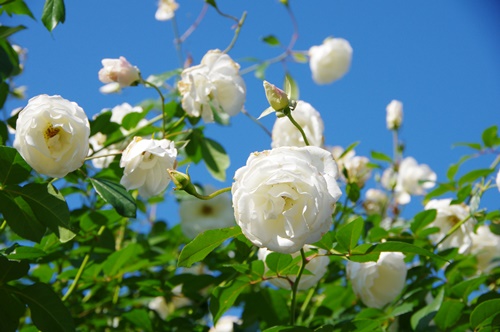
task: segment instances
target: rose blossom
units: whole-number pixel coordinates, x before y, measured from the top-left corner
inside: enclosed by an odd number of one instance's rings
[[[115,156],[114,154],[118,154],[121,152],[116,147],[116,145],[111,145],[105,148],[104,149],[104,144],[107,140],[107,136],[99,132],[89,138],[89,141],[91,148],[88,155],[93,157],[91,161],[94,167],[99,168],[104,168],[109,166],[113,160]]]
[[[496,177],[496,182],[497,188],[500,192],[500,168],[499,170]]]
[[[251,154],[245,166],[236,171],[232,188],[234,213],[236,221],[241,228],[243,233],[254,245],[282,253],[293,253],[300,250],[304,245],[317,242],[330,227],[332,223],[332,213],[336,202],[342,194],[336,182],[338,171],[336,164],[330,152],[317,147],[308,146],[306,147],[282,147]]]
[[[354,157],[355,155],[355,151],[351,150],[344,154],[345,149],[343,147],[339,146],[334,146],[329,148],[328,148],[337,164],[339,169],[340,177],[343,181],[346,181],[343,170],[344,170],[345,166],[344,165],[345,161],[350,159]]]
[[[201,116],[206,123],[213,122],[214,118],[212,107],[216,109],[222,119],[235,115],[241,111],[245,100],[246,90],[245,84],[239,73],[240,66],[231,59],[228,55],[223,53],[219,50],[210,50],[203,58],[200,65],[194,66],[184,69],[181,75],[181,81],[178,82],[178,88],[182,98],[182,106],[189,116],[197,117]]]
[[[164,139],[160,140],[150,139],[143,139],[140,137],[134,137],[134,139],[127,147],[121,156],[120,167],[124,168],[124,174],[120,182],[127,190],[138,189],[141,196],[147,198],[157,195],[164,191],[171,180],[167,170],[174,168],[177,155],[177,151],[174,142]]]
[[[305,290],[314,287],[324,275],[327,271],[327,267],[330,261],[326,255],[326,250],[320,249],[318,251],[319,255],[308,257],[308,262],[305,268],[313,274],[302,274],[298,287],[299,290]],[[291,289],[291,284],[287,279],[281,278],[274,278],[267,280],[272,284],[278,287],[289,290]],[[258,252],[258,258],[265,262],[267,257],[272,251],[262,247]],[[303,248],[306,254],[314,248],[309,245],[305,245]],[[292,281],[295,282],[297,275],[285,276]],[[301,255],[299,251],[290,255],[295,258]],[[265,265],[266,271],[268,270],[267,265]]]
[[[386,119],[387,129],[392,130],[397,129],[401,126],[403,119],[403,105],[400,101],[396,100],[393,100],[387,105],[386,110]]]
[[[292,113],[293,118],[302,128],[308,140],[309,145],[321,147],[323,146],[324,136],[324,124],[319,112],[316,111],[309,103],[302,101],[298,101],[296,106]],[[272,148],[284,146],[296,146],[298,147],[306,145],[302,135],[295,125],[286,117],[276,118],[276,120],[272,130]]]
[[[209,332],[233,332],[234,330],[234,325],[241,325],[242,321],[237,316],[227,315],[223,316],[218,320],[216,325],[210,328]]]
[[[498,266],[499,262],[494,263],[493,260],[500,258],[500,236],[497,235],[491,232],[490,227],[486,225],[482,225],[477,228],[476,233],[473,232],[471,235],[472,241],[471,253],[477,258],[478,266],[478,270],[485,272],[490,271],[493,267]]]
[[[39,95],[30,99],[27,105],[19,114],[16,124],[16,133],[13,145],[30,166],[39,173],[53,177],[62,177],[82,166],[88,153],[90,129],[88,118],[82,108],[75,103],[58,96]]]
[[[475,219],[469,218],[469,209],[466,205],[460,204],[456,204],[450,205],[452,199],[436,199],[428,202],[425,206],[425,210],[436,209],[437,213],[435,220],[427,226],[430,227],[437,227],[441,230],[438,233],[430,234],[429,237],[434,244],[438,243],[443,239],[450,229],[454,227],[459,222],[468,218],[470,219],[467,220],[445,240],[437,247],[441,250],[456,247],[461,254],[468,252],[472,244],[472,238],[473,228],[475,223]]]
[[[346,268],[347,276],[350,279],[354,293],[361,298],[362,301],[366,306],[379,309],[391,302],[401,293],[405,285],[407,270],[403,254],[399,252],[381,252],[377,262],[372,262],[360,263],[349,261]]]
[[[158,4],[158,8],[155,14],[155,18],[160,21],[164,21],[169,20],[173,18],[176,10],[177,10],[179,6],[178,3],[177,4],[175,0],[160,0]]]
[[[102,62],[103,68],[99,71],[98,75],[99,79],[102,83],[111,83],[115,82],[119,83],[120,87],[130,86],[136,82],[140,80],[139,71],[137,67],[131,65],[126,59],[127,58],[121,56],[119,59],[103,59]]]
[[[370,178],[371,174],[371,169],[369,166],[370,161],[367,157],[359,156],[352,156],[354,157],[344,159],[343,165],[347,172],[348,178],[349,183],[356,183],[360,188],[364,187],[366,181]]]
[[[329,84],[345,75],[349,68],[351,63],[352,53],[352,48],[347,40],[340,38],[326,38],[321,46],[312,46],[309,51],[310,61],[310,68],[313,76],[313,80],[318,84]]]
[[[363,203],[363,207],[368,215],[382,214],[386,207],[389,202],[389,198],[385,192],[378,189],[371,189],[373,188],[367,190],[365,196],[365,200]]]
[[[230,227],[235,225],[234,214],[231,204],[231,199],[227,193],[223,193],[209,200],[202,200],[192,197],[181,200],[179,205],[180,215],[180,224],[183,232],[188,238],[193,239],[199,234],[207,230]],[[211,186],[205,186],[204,189],[205,194],[213,193],[216,189]]]

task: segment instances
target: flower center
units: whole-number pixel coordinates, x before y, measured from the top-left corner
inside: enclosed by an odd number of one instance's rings
[[[52,152],[59,151],[61,148],[62,144],[60,139],[61,137],[59,134],[62,128],[58,127],[54,127],[51,123],[47,128],[44,133],[44,137],[46,141],[49,151]]]
[[[212,206],[208,205],[203,205],[201,209],[202,214],[205,215],[209,215],[213,214],[214,209],[213,208]]]
[[[447,217],[447,221],[451,224],[454,225],[461,221],[460,220],[456,215],[451,215]]]

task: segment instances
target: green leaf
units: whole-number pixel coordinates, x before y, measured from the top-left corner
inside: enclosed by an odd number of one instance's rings
[[[15,33],[23,30],[27,28],[26,27],[22,25],[17,25],[19,26],[12,27],[4,26],[0,26],[0,38],[5,39]]]
[[[42,250],[37,248],[31,247],[21,246],[17,246],[14,251],[7,256],[8,259],[13,260],[37,260],[37,259],[45,256],[47,254]]]
[[[340,248],[350,252],[352,248],[356,247],[359,239],[362,234],[364,227],[364,220],[360,217],[356,219],[341,227],[337,232],[336,237],[338,244]]]
[[[353,182],[349,182],[346,186],[346,192],[348,197],[350,201],[354,203],[358,201],[360,197],[361,193],[360,189],[357,183]]]
[[[275,112],[277,112],[271,107],[269,107],[263,111],[257,119],[258,120],[266,116]]]
[[[27,303],[30,309],[32,321],[39,330],[55,332],[75,331],[75,326],[69,310],[64,305],[57,294],[53,291],[51,287],[45,284],[40,283],[36,283],[15,293]]]
[[[8,96],[9,92],[9,85],[5,82],[1,82],[0,85],[0,109],[2,109]],[[8,138],[8,130],[6,125],[4,121],[1,121],[2,129],[0,137],[1,137],[2,141],[0,141],[0,144],[4,145]]]
[[[295,61],[299,63],[307,63],[308,61],[308,57],[304,53],[298,52],[292,52],[292,56],[294,60]]]
[[[202,155],[208,170],[212,176],[216,179],[220,181],[226,181],[226,171],[230,164],[229,157],[224,149],[220,144],[213,140],[206,137],[205,139],[201,141],[201,153]]]
[[[462,315],[462,311],[466,305],[464,303],[458,300],[451,299],[449,300],[445,300],[441,305],[434,319],[435,322],[438,327],[443,330],[446,330],[453,326],[460,318]]]
[[[12,1],[7,4],[3,4],[1,8],[0,9],[0,14],[4,11],[10,16],[14,15],[12,14],[19,15],[26,15],[32,18],[32,19],[36,19],[35,18],[31,11],[24,1],[22,0],[14,0],[16,1]]]
[[[455,176],[458,171],[459,167],[466,161],[471,158],[471,155],[464,155],[466,156],[462,156],[457,163],[451,165],[448,170],[447,172],[447,176],[450,181],[453,181]]]
[[[436,314],[440,307],[443,300],[444,294],[444,288],[441,288],[438,294],[434,300],[429,304],[418,311],[412,315],[411,320],[411,325],[414,330],[418,332],[424,331],[428,328],[429,324]]]
[[[26,262],[9,261],[8,259],[1,255],[0,256],[0,285],[9,281],[19,279],[27,275],[30,267],[30,265]]]
[[[50,31],[51,31],[57,26],[59,22],[64,24],[65,20],[65,9],[64,0],[46,0],[43,10],[42,15],[42,21],[45,27]]]
[[[241,229],[238,227],[231,227],[222,229],[208,230],[200,234],[183,248],[179,256],[178,265],[180,267],[189,267],[193,264],[202,260],[216,248],[228,239],[241,234]]]
[[[464,175],[458,180],[458,184],[461,188],[464,184],[470,183],[482,177],[485,177],[489,175],[495,171],[494,169],[478,169],[469,172]]]
[[[291,75],[287,72],[285,76],[284,89],[290,100],[299,100],[299,90],[298,85]]]
[[[479,289],[479,287],[489,278],[486,276],[480,276],[478,277],[462,281],[456,284],[451,287],[450,291],[453,296],[460,297],[464,300],[462,301],[467,301],[469,295],[474,291]]]
[[[314,246],[329,251],[331,250],[336,239],[334,233],[335,232],[330,231],[326,233],[325,233],[321,239],[319,241],[312,244]]]
[[[491,320],[496,316],[500,314],[499,310],[500,306],[500,299],[490,299],[492,300],[487,300],[479,304],[472,312],[470,318],[470,322],[471,326],[475,329],[479,327],[484,326],[491,324]]]
[[[262,331],[265,332],[312,332],[315,331],[311,329],[306,327],[298,326],[275,326]]]
[[[153,331],[153,328],[151,320],[146,309],[135,309],[131,311],[124,313],[123,316],[126,319],[136,326],[138,330],[145,331]]]
[[[4,289],[0,287],[0,331],[7,332],[14,332],[18,330],[19,322],[21,317],[25,314],[26,308],[24,304],[20,302],[18,298],[12,295],[8,288]]]
[[[392,158],[391,158],[385,154],[380,152],[375,151],[371,151],[371,157],[376,160],[384,161],[390,163],[392,163]]]
[[[103,272],[109,277],[114,277],[121,274],[122,268],[136,261],[136,259],[143,251],[142,247],[137,243],[131,243],[125,247],[111,254],[106,260],[103,264]]]
[[[283,270],[284,270],[292,263],[293,259],[291,255],[289,254],[284,254],[273,252],[272,252],[267,255],[266,260],[266,264],[270,270],[274,272],[279,275],[281,275]]]
[[[205,3],[207,3],[215,8],[217,8],[217,4],[216,4],[215,0],[205,0]]]
[[[449,183],[443,183],[428,193],[425,197],[425,199],[426,201],[434,197],[440,196],[450,191],[455,191],[456,189],[453,182]]]
[[[0,78],[4,80],[10,77],[18,75],[21,71],[19,64],[19,57],[16,51],[12,47],[10,43],[5,39],[0,39]]]
[[[227,284],[223,286],[219,286],[214,289],[211,296],[210,301],[210,311],[213,317],[214,325],[227,310],[231,308],[240,294],[242,292],[250,285],[250,281],[240,278],[236,278],[238,279],[234,279]]]
[[[416,214],[411,224],[410,228],[414,234],[417,234],[419,230],[423,229],[424,228],[429,224],[435,220],[437,213],[438,212],[434,209],[428,209],[430,210],[425,210],[420,212]]]
[[[125,217],[132,218],[136,218],[136,213],[137,207],[134,199],[132,196],[122,185],[109,180],[105,179],[90,178],[90,181],[96,191],[102,199],[114,207],[117,212],[121,215]]]
[[[28,179],[32,168],[28,165],[17,151],[16,149],[9,147],[4,146],[0,146],[0,183],[3,185],[14,184],[18,184]]]
[[[269,65],[267,62],[262,62],[264,63],[259,64],[255,70],[254,74],[257,79],[264,80],[265,78],[265,72]]]
[[[426,257],[442,261],[446,261],[446,259],[427,250],[409,243],[396,241],[387,241],[387,242],[376,244],[372,246],[366,250],[363,249],[365,253],[360,256],[383,252],[400,252],[404,253],[417,254]],[[362,249],[354,248],[353,252],[362,252]],[[363,244],[357,247],[361,247],[367,244]]]
[[[482,139],[485,146],[490,148],[494,146],[498,138],[498,127],[495,125],[490,127],[483,131],[482,135]]]
[[[271,46],[277,46],[281,45],[280,41],[273,35],[269,35],[262,38],[262,40],[266,43]]]
[[[481,144],[477,143],[463,142],[460,142],[453,144],[453,147],[462,146],[468,147],[473,149],[478,150],[480,151],[482,148]]]
[[[345,156],[357,146],[361,142],[357,141],[352,143],[340,154],[339,159],[341,159]]]

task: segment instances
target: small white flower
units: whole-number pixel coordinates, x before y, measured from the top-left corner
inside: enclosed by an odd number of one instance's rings
[[[240,66],[231,59],[228,55],[223,53],[219,50],[210,50],[203,58],[200,65],[190,67],[184,70],[181,75],[181,81],[178,82],[178,88],[182,98],[182,106],[189,116],[197,117],[201,116],[206,123],[213,122],[214,118],[212,107],[218,111],[220,118],[225,118],[236,115],[243,109],[246,93],[246,87],[244,82],[239,73]]]
[[[386,119],[387,129],[391,130],[399,128],[401,126],[403,119],[403,105],[400,101],[396,100],[393,100],[387,105],[386,110]]]
[[[131,65],[123,56],[118,59],[103,59],[102,62],[103,68],[99,71],[98,75],[99,79],[102,83],[111,83],[115,82],[118,83],[120,88],[130,86],[140,80],[140,75],[139,71],[137,67]]]
[[[482,225],[477,228],[476,233],[471,233],[472,241],[471,253],[477,258],[479,270],[487,273],[494,267],[499,265],[500,261],[493,262],[494,259],[500,260],[500,236],[497,235],[491,232],[490,227],[486,225]]]
[[[299,290],[305,290],[316,286],[319,281],[327,271],[327,267],[330,261],[326,255],[326,250],[320,249],[318,250],[319,256],[312,256],[308,257],[308,262],[305,268],[313,274],[303,274],[300,280],[298,287]],[[267,280],[272,284],[281,288],[291,290],[291,283],[286,279],[280,278],[274,278]],[[258,256],[259,260],[266,261],[266,257],[273,252],[265,248],[261,248],[258,252]],[[313,247],[306,244],[303,248],[306,255],[311,251]],[[288,278],[294,283],[296,279],[296,274],[291,276],[283,276]],[[295,253],[291,254],[292,258],[300,257],[300,251]],[[266,264],[266,266],[266,272],[268,269]]]
[[[107,136],[99,132],[89,138],[89,141],[91,148],[89,151],[89,155],[93,157],[91,161],[94,167],[99,168],[105,168],[109,166],[113,160],[115,156],[110,154],[117,154],[121,151],[117,149],[115,145],[113,145],[103,148],[105,143],[107,139]],[[93,152],[98,151],[97,154]],[[98,156],[100,158],[94,158]]]
[[[315,146],[322,147],[324,140],[324,124],[319,112],[308,103],[303,101],[298,101],[295,109],[293,110],[292,115],[294,119],[302,128],[308,140],[310,146]],[[298,147],[306,145],[302,135],[296,126],[286,117],[276,118],[276,119],[272,132],[272,148],[284,146],[296,146]]]
[[[469,208],[462,204],[456,204],[450,205],[452,199],[436,199],[428,202],[425,206],[425,210],[434,209],[438,210],[435,220],[427,227],[438,227],[440,232],[429,235],[429,237],[433,243],[439,243],[452,228],[459,222],[465,219],[469,218],[469,219],[465,222],[445,240],[437,247],[441,250],[456,247],[461,254],[468,252],[472,245],[472,239],[473,227],[476,222],[475,219],[469,217]]]
[[[209,332],[233,332],[234,330],[234,325],[241,325],[241,321],[238,317],[229,315],[227,315],[220,318],[215,326],[210,328]]]
[[[334,146],[327,149],[332,153],[332,155],[338,166],[340,177],[343,181],[346,181],[343,171],[345,168],[345,164],[344,166],[345,161],[350,159],[354,157],[355,155],[355,151],[351,150],[344,154],[345,149],[343,147],[339,146]]]
[[[236,221],[241,228],[243,233],[254,245],[282,253],[293,253],[298,251],[306,244],[317,242],[332,225],[332,213],[336,202],[342,194],[336,180],[339,172],[330,152],[317,147],[309,146],[306,147],[282,147],[251,154],[246,165],[236,171],[232,188],[233,200]]]
[[[162,320],[165,320],[168,316],[170,312],[168,306],[164,297],[163,296],[159,296],[154,298],[149,302],[148,307],[151,310],[155,311],[159,315]]]
[[[215,198],[208,200],[202,200],[195,198],[189,198],[181,200],[179,205],[180,213],[180,224],[183,232],[188,238],[193,239],[199,234],[207,230],[214,229],[225,228],[235,226],[234,213],[231,204],[231,199],[227,193],[216,196]],[[204,191],[207,194],[214,192],[216,189],[210,186],[205,186]]]
[[[363,206],[365,210],[368,215],[378,214],[382,214],[387,206],[389,199],[387,195],[384,191],[377,189],[373,189],[371,188],[366,191],[365,197],[365,201],[363,202]]]
[[[496,177],[496,182],[497,188],[500,192],[500,168],[499,170]]]
[[[318,84],[329,84],[345,75],[350,66],[352,57],[352,48],[347,40],[340,38],[326,38],[322,45],[311,47],[309,51],[310,61],[310,68],[313,76],[313,80]]]
[[[158,4],[158,8],[155,14],[155,18],[160,21],[164,21],[169,20],[173,18],[175,14],[175,11],[178,9],[179,5],[175,0],[160,0]]]
[[[30,166],[39,173],[53,177],[62,177],[82,166],[88,153],[90,129],[89,121],[83,109],[75,103],[58,96],[40,95],[30,99],[27,106],[20,112],[16,125],[16,133],[13,145]]]
[[[349,261],[346,268],[347,276],[350,279],[354,293],[361,298],[362,301],[366,306],[379,309],[391,302],[401,293],[405,285],[407,271],[407,267],[404,261],[404,255],[399,252],[382,252],[377,262],[360,263]]]
[[[138,106],[133,107],[128,103],[123,103],[123,104],[113,107],[111,111],[112,113],[112,117],[111,115],[110,121],[114,122],[118,124],[121,124],[125,116],[132,113],[139,113],[143,112],[143,111],[142,107]]]
[[[371,174],[371,169],[369,166],[370,161],[367,157],[359,156],[354,156],[351,158],[345,158],[343,165],[347,172],[348,176],[348,181],[351,183],[356,183],[360,188],[364,187],[366,181],[370,178]]]
[[[164,139],[160,140],[150,139],[143,139],[140,137],[136,137],[126,148],[122,155],[120,163],[120,167],[124,168],[124,174],[120,182],[127,190],[138,189],[141,196],[147,198],[157,195],[164,191],[171,180],[167,170],[174,168],[177,155],[177,151],[174,142]]]

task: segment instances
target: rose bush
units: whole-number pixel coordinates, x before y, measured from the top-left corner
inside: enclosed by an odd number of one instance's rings
[[[236,171],[232,188],[234,213],[237,224],[241,227],[243,233],[255,246],[267,248],[272,251],[283,253],[293,253],[299,250],[306,244],[315,243],[331,226],[331,217],[336,202],[342,194],[336,182],[338,175],[337,165],[328,151],[315,147],[309,146],[300,148],[294,147],[283,147],[251,154],[245,166]]]
[[[16,131],[13,145],[30,166],[38,173],[53,177],[63,177],[82,166],[88,153],[90,128],[88,119],[83,109],[75,103],[58,96],[39,95],[30,99],[28,103],[19,114],[16,124]]]

